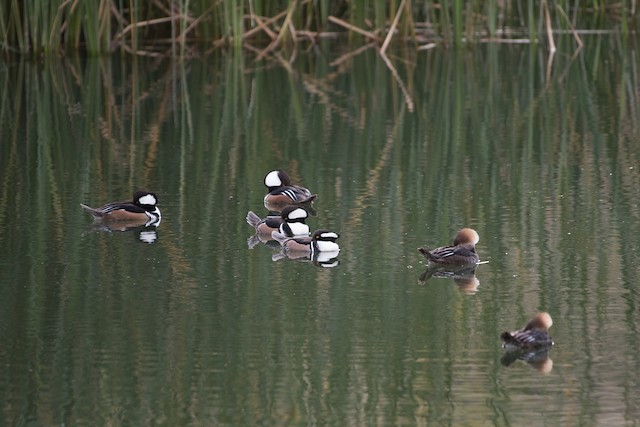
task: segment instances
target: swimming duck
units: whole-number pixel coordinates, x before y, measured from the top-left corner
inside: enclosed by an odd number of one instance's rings
[[[136,191],[133,196],[132,201],[118,202],[109,203],[98,208],[92,208],[81,203],[81,207],[92,216],[94,220],[103,222],[118,221],[144,222],[148,226],[160,224],[161,218],[161,214],[159,208],[157,207],[158,199],[156,194],[148,191]]]
[[[296,185],[291,184],[291,180],[287,173],[281,170],[273,170],[266,175],[264,179],[264,183],[269,192],[264,199],[264,205],[268,210],[279,211],[281,207],[292,204],[310,203],[317,198],[317,194],[313,194],[306,188]]]
[[[288,205],[279,213],[271,211],[268,216],[262,219],[252,211],[248,212],[246,218],[247,223],[253,227],[257,233],[268,235],[270,236],[272,232],[280,230],[285,236],[290,237],[303,235],[305,236],[309,235],[309,228],[305,222],[308,217],[308,211],[300,206],[292,205]]]
[[[519,349],[537,349],[546,347],[550,347],[554,345],[552,338],[548,335],[548,330],[553,324],[551,317],[547,312],[540,312],[527,323],[523,329],[511,332],[503,332],[500,336],[503,341],[503,348],[508,350]]]
[[[477,232],[470,228],[463,228],[457,233],[452,246],[441,247],[431,250],[424,248],[418,248],[418,251],[421,253],[430,261],[437,264],[462,265],[474,264],[479,262],[479,257],[475,249],[475,245],[479,242],[479,236]]]

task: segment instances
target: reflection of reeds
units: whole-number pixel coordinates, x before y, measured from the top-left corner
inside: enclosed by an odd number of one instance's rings
[[[626,52],[622,62],[601,38],[599,49],[585,49],[577,59],[559,54],[548,74],[546,53],[518,46],[481,46],[476,52],[423,52],[395,65],[396,77],[372,48],[332,65],[331,58],[300,55],[293,65],[246,71],[241,54],[208,63],[96,60],[8,68],[0,77],[4,95],[0,103],[0,217],[2,259],[12,259],[11,249],[25,244],[25,238],[6,224],[9,217],[36,223],[27,249],[32,259],[4,274],[2,309],[16,326],[26,322],[17,313],[28,313],[25,334],[8,327],[6,333],[15,335],[9,358],[26,360],[33,373],[17,380],[12,364],[4,371],[9,383],[26,388],[31,381],[40,390],[68,391],[76,405],[92,406],[87,412],[100,423],[127,404],[109,400],[121,395],[161,417],[182,411],[165,403],[193,397],[188,410],[200,419],[225,400],[228,424],[255,424],[256,419],[238,419],[238,414],[295,414],[297,424],[308,421],[312,410],[324,419],[328,406],[336,409],[336,423],[361,424],[364,416],[388,425],[423,410],[434,424],[460,422],[460,415],[444,391],[465,392],[465,372],[486,372],[472,381],[495,393],[499,350],[462,358],[476,346],[487,348],[479,331],[493,327],[498,312],[525,312],[529,306],[552,306],[577,318],[576,309],[600,314],[627,303],[625,330],[638,330],[636,241],[615,233],[623,222],[629,236],[638,235],[638,101],[640,91],[634,53]],[[342,224],[345,240],[343,275],[323,276],[316,280],[310,270],[277,269],[237,248],[249,231],[241,216],[262,204],[264,171],[284,164],[298,180],[319,193],[317,224]],[[136,277],[147,255],[128,260],[129,247],[101,238],[89,258],[68,224],[84,213],[64,202],[89,194],[95,202],[128,191],[131,183],[162,187],[163,202],[175,201],[159,231],[156,255],[159,282],[132,285],[109,277]],[[451,230],[467,222],[483,226],[483,248],[498,247],[483,273],[497,298],[462,299],[453,288],[421,298],[397,279],[413,258],[382,258],[382,253],[402,250],[401,242],[417,236],[439,243],[450,239]],[[575,341],[562,346],[569,361],[573,351],[589,351],[606,332],[576,323]],[[371,395],[381,402],[395,398],[399,383],[405,391],[396,413],[366,403]],[[12,283],[29,283],[25,307],[15,304]],[[527,282],[502,287],[502,276],[530,271]],[[367,284],[367,304],[354,304],[352,288]],[[51,398],[33,395],[33,405],[54,412]],[[409,112],[398,77],[413,100],[414,112]],[[483,419],[488,411],[484,398],[472,415]],[[632,371],[637,365],[637,352],[623,354]],[[9,421],[19,420],[19,409],[6,408]],[[255,368],[265,359],[279,360],[269,369]],[[390,351],[371,349],[371,335]],[[559,50],[574,43],[567,36],[557,40]],[[51,333],[47,328],[52,316],[60,323]],[[582,243],[577,247],[567,244],[569,234]],[[627,288],[611,289],[624,276]],[[144,369],[170,366],[146,376]],[[131,387],[121,385],[140,371]],[[363,413],[339,411],[360,406]],[[490,267],[501,274],[487,278]],[[506,295],[513,304],[501,307]]]
[[[262,56],[273,50],[289,50],[299,43],[314,43],[320,38],[346,35],[354,43],[374,41],[380,44],[383,54],[391,40],[425,45],[433,42],[455,45],[483,40],[500,41],[514,37],[533,41],[545,36],[552,51],[555,32],[571,32],[581,44],[577,30],[596,30],[619,31],[625,34],[635,30],[638,13],[633,4],[611,0],[597,2],[597,7],[583,5],[578,2],[537,0],[524,2],[443,0],[436,2],[425,0],[410,1],[342,0],[338,1],[284,0],[249,1],[245,2],[227,1],[159,0],[144,2],[108,0],[84,1],[60,0],[9,0],[0,5],[0,42],[5,53],[14,52],[33,54],[80,49],[93,54],[102,54],[119,50],[130,54],[150,56],[188,54],[187,46],[232,46],[236,48],[261,46]]]

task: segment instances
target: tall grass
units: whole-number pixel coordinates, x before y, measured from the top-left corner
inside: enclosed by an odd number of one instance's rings
[[[535,41],[556,31],[593,30],[633,33],[638,25],[638,12],[634,0],[596,0],[589,2],[530,0],[523,2],[505,2],[477,0],[389,0],[385,1],[367,0],[254,0],[232,1],[192,0],[104,0],[84,1],[62,0],[7,0],[0,5],[0,48],[5,54],[16,53],[27,55],[82,51],[96,56],[117,51],[150,56],[173,55],[187,55],[191,48],[204,49],[223,47],[265,49],[269,51],[294,48],[300,43],[314,42],[319,38],[348,36],[352,43],[368,42],[370,38],[379,43],[388,38],[397,42],[440,43],[459,46],[465,43],[486,42],[507,42],[516,38]],[[545,22],[543,18],[547,12],[550,18]]]

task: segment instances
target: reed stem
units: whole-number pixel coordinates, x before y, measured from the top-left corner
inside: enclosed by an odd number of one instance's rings
[[[391,41],[419,46],[443,44],[459,46],[463,43],[492,40],[506,42],[527,38],[532,44],[544,35],[553,49],[553,34],[560,30],[573,34],[577,44],[583,43],[576,34],[592,31],[610,31],[631,37],[637,27],[639,16],[635,1],[593,0],[587,4],[575,1],[528,0],[524,2],[505,2],[494,0],[389,0],[385,1],[371,0],[251,0],[241,1],[175,0],[22,0],[9,0],[0,5],[0,48],[5,55],[17,53],[28,55],[66,51],[79,51],[101,56],[116,49],[138,55],[186,55],[188,46],[214,48],[232,46],[237,49],[247,46],[268,53],[314,42],[319,38],[343,36],[359,46],[374,40],[384,53]],[[169,43],[176,47],[167,50]]]

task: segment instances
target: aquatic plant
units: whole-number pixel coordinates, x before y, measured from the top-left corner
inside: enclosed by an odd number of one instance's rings
[[[256,0],[234,1],[184,0],[103,0],[89,1],[67,0],[8,0],[0,5],[0,47],[5,54],[15,53],[31,55],[80,51],[95,55],[117,52],[149,56],[188,56],[198,49],[206,51],[223,47],[254,50],[261,55],[315,43],[320,39],[346,37],[352,46],[375,42],[383,54],[392,41],[412,44],[420,49],[427,49],[438,44],[458,46],[473,43],[525,43],[546,42],[553,52],[556,34],[571,33],[580,46],[580,34],[587,32],[615,32],[629,34],[635,31],[639,19],[635,1],[596,0],[585,2],[534,0],[507,2],[499,0],[438,0],[389,0],[385,2],[370,0]]]

